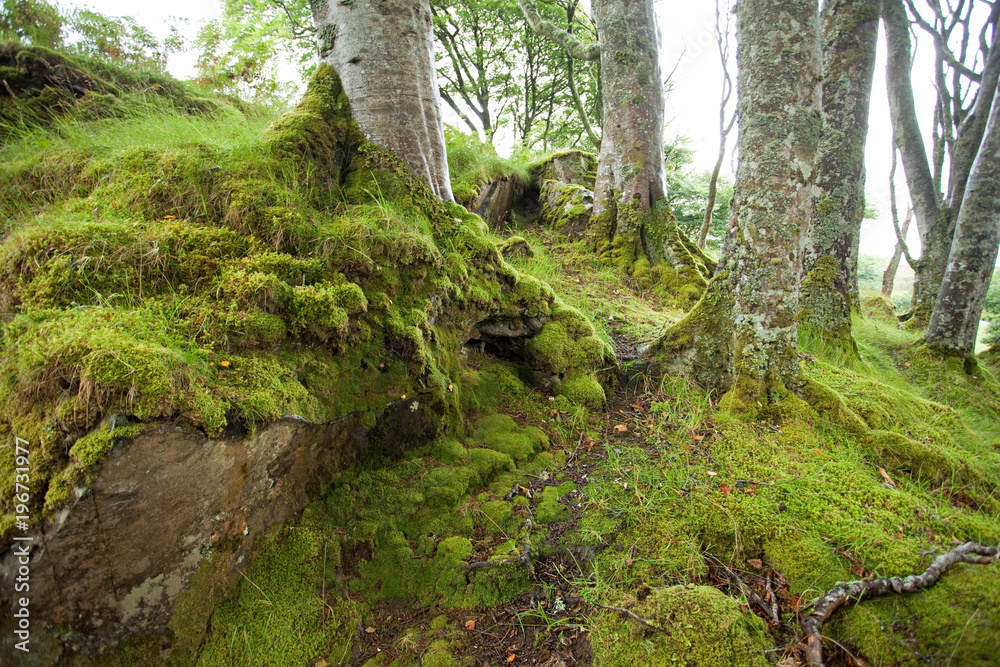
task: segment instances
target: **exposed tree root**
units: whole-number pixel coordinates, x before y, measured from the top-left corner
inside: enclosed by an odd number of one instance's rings
[[[944,554],[935,558],[923,573],[902,578],[896,577],[885,577],[869,581],[859,580],[838,584],[829,591],[811,602],[812,611],[802,619],[800,625],[805,635],[807,664],[813,667],[823,667],[821,628],[837,609],[851,601],[858,601],[891,593],[909,593],[928,588],[938,581],[942,573],[957,563],[988,564],[1000,559],[1000,546],[985,546],[970,541]]]

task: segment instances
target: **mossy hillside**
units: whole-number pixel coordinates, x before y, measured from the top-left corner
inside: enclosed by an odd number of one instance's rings
[[[215,435],[234,422],[252,427],[291,412],[312,420],[328,420],[363,410],[374,424],[376,414],[401,396],[430,392],[423,406],[457,426],[459,414],[476,403],[465,382],[473,377],[458,352],[475,323],[491,318],[539,317],[572,333],[560,339],[567,348],[534,351],[531,364],[581,376],[602,365],[609,352],[580,313],[559,303],[548,285],[507,265],[482,220],[459,206],[438,202],[393,156],[362,141],[332,68],[319,68],[298,110],[278,120],[256,144],[176,143],[161,150],[115,145],[92,147],[86,159],[57,143],[1,167],[11,179],[0,204],[22,214],[11,221],[0,250],[3,308],[14,316],[5,324],[1,365],[3,430],[31,440],[38,506],[53,507],[80,478],[62,480],[47,503],[45,484],[71,464],[65,451],[103,417],[115,413],[185,422]],[[44,194],[22,201],[19,194],[39,181],[48,184]],[[583,398],[594,403],[598,392],[592,387]],[[315,137],[334,137],[323,145]],[[73,170],[83,178],[64,178]]]
[[[179,113],[210,114],[252,113],[251,106],[235,98],[216,94],[208,95],[195,94],[169,76],[130,71],[93,59],[60,53],[41,47],[32,47],[8,42],[0,44],[0,77],[6,82],[5,95],[0,100],[0,141],[6,142],[60,119],[64,121],[93,120],[104,118],[126,118],[164,107]]]
[[[478,136],[462,133],[449,126],[445,129],[446,146],[452,190],[456,201],[468,206],[477,199],[481,186],[505,179],[510,179],[525,187],[531,180],[530,167],[519,160],[502,158],[491,144],[483,143]]]
[[[950,381],[949,396],[959,407],[939,403],[943,387],[910,381],[931,370],[908,334],[875,322],[859,322],[855,328],[866,365],[854,370],[820,360],[803,364],[806,376],[838,401],[836,408],[785,414],[779,425],[748,421],[710,410],[700,390],[669,385],[668,401],[653,402],[648,412],[625,424],[631,432],[641,432],[642,447],[623,440],[608,444],[607,464],[588,484],[588,524],[606,540],[615,535],[624,549],[600,552],[587,594],[614,605],[624,590],[661,587],[680,582],[698,583],[716,558],[751,577],[760,575],[747,561],[760,558],[788,579],[791,598],[782,600],[782,610],[791,611],[796,599],[809,600],[837,583],[867,576],[905,576],[927,567],[929,549],[941,554],[966,539],[994,545],[1000,540],[1000,508],[994,498],[1000,458],[985,410],[996,397],[988,380],[950,376],[946,361],[937,360],[937,375]],[[982,664],[982,656],[997,649],[994,632],[1000,621],[987,600],[1000,577],[995,568],[960,567],[944,576],[953,581],[946,596],[915,595],[852,606],[826,628],[833,639],[879,663],[913,659],[895,638],[927,656],[955,650],[969,664]],[[962,626],[974,616],[977,629],[961,637]]]

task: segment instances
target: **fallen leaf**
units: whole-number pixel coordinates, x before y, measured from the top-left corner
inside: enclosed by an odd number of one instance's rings
[[[707,471],[707,475],[711,477],[717,476],[718,474],[717,472],[711,471]]]
[[[747,559],[747,563],[757,570],[763,570],[763,564],[761,559],[757,559]]]
[[[324,659],[320,659],[316,664],[315,662],[315,667],[328,667],[329,663]]]
[[[731,490],[728,484],[727,483],[723,483],[720,488],[723,494],[726,495],[730,494]]]
[[[815,448],[814,451],[819,454],[821,454],[823,453],[821,449]]]
[[[628,429],[626,425],[622,424],[619,424],[614,426],[614,431],[617,433],[624,433],[628,431]]]
[[[879,472],[885,481],[893,488],[896,486],[888,474],[883,468],[879,467]]]
[[[693,440],[701,442],[704,438],[704,436],[700,434],[697,434],[693,436]]]
[[[512,663],[516,658],[516,654],[510,654],[512,655],[508,656],[507,661],[508,663]]]
[[[365,632],[369,634],[373,634],[376,631],[374,627],[373,627],[370,626],[365,628]]]
[[[864,567],[859,564],[851,566],[850,570],[855,576],[860,578],[864,576]]]
[[[471,619],[465,622],[465,628],[469,631],[474,631],[476,626],[476,621],[473,619]]]
[[[904,365],[904,367],[909,368],[911,366],[911,362],[906,362],[902,365]]]

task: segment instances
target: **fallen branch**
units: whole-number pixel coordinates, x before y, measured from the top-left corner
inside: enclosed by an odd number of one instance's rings
[[[956,563],[987,564],[994,562],[1000,557],[1000,546],[985,546],[970,541],[944,554],[935,558],[923,573],[902,578],[896,577],[885,577],[869,581],[860,580],[838,584],[825,594],[813,600],[810,604],[812,611],[802,619],[800,624],[806,640],[806,663],[813,667],[823,667],[822,654],[822,627],[837,609],[851,601],[858,601],[891,593],[909,593],[928,588],[934,584],[946,570]]]

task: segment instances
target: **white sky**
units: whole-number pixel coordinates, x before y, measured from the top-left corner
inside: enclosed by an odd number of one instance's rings
[[[674,76],[675,86],[667,102],[668,138],[680,133],[690,137],[697,169],[711,169],[718,151],[718,110],[722,73],[714,38],[714,2],[704,0],[681,3],[655,0],[660,21],[664,74],[670,71],[684,53]],[[893,253],[895,238],[889,214],[888,178],[891,161],[891,131],[885,82],[885,59],[884,36],[880,35],[878,61],[871,100],[870,129],[866,150],[867,180],[866,193],[880,214],[877,220],[865,222],[862,228],[861,253],[889,256]],[[219,14],[219,0],[182,0],[154,5],[139,4],[132,0],[91,0],[82,2],[69,2],[69,6],[86,6],[110,16],[131,16],[162,38],[178,16],[187,19],[186,36],[193,37],[201,25]],[[922,128],[929,129],[932,118],[934,92],[931,80],[933,63],[930,45],[925,42],[918,51],[913,70],[913,83]],[[195,54],[188,53],[171,55],[169,68],[176,77],[185,78],[194,75]],[[897,192],[901,218],[905,213],[908,198],[901,164],[897,169]],[[908,236],[908,246],[914,255],[919,254],[919,242],[914,223]],[[728,140],[730,148],[735,144],[737,131],[735,127]],[[723,174],[728,170],[735,165],[727,158]],[[735,78],[735,66],[730,69]]]

